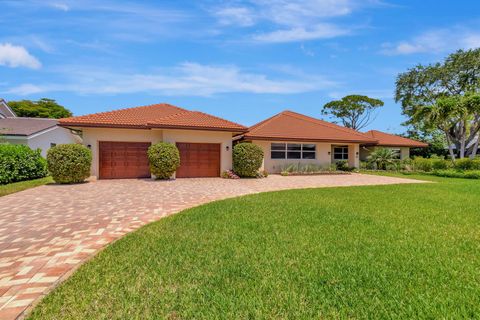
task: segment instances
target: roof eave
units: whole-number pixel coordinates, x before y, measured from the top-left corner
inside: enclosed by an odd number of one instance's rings
[[[65,127],[74,127],[97,128],[109,128],[130,129],[150,129],[150,127],[143,125],[137,125],[119,124],[115,124],[93,123],[87,123],[63,122],[59,122],[58,126]]]
[[[383,144],[379,143],[375,145],[377,146],[386,147],[401,147],[418,148],[425,148],[429,146],[428,144],[424,145],[415,145],[397,144]]]
[[[357,143],[361,144],[368,143],[376,144],[376,141],[355,140],[353,139],[323,139],[307,138],[303,138],[281,137],[270,137],[260,136],[248,135],[244,135],[244,139],[253,140],[265,140],[288,141],[311,142],[323,142],[346,143]]]
[[[226,127],[222,128],[218,127],[200,126],[186,126],[178,125],[150,124],[147,126],[151,128],[165,129],[169,129],[190,130],[196,130],[217,131],[221,131],[230,132],[243,133],[247,131],[247,128],[244,129],[240,128],[230,128]]]
[[[142,129],[146,130],[151,129],[172,129],[195,130],[222,131],[231,132],[243,133],[247,131],[247,129],[235,128],[222,128],[202,126],[190,126],[168,125],[158,125],[154,124],[142,125],[116,124],[94,123],[90,123],[60,122],[58,126],[67,127],[74,127],[97,128],[110,128],[133,129]]]

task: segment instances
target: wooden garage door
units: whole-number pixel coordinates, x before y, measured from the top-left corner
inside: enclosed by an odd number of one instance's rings
[[[220,174],[220,144],[198,143],[176,143],[180,153],[181,164],[176,173],[176,177],[182,178],[183,177],[218,177]]]
[[[150,177],[149,163],[147,155],[147,150],[151,143],[145,142],[115,142],[101,141],[99,144],[99,177],[102,179],[138,178],[145,178]]]

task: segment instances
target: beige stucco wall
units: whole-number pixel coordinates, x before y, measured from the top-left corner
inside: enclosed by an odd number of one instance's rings
[[[380,147],[370,146],[368,147],[361,147],[360,152],[360,157],[361,161],[366,161],[371,152],[375,150],[375,149]],[[383,146],[380,148],[400,149],[400,158],[401,160],[406,159],[410,157],[410,148],[408,147],[383,147]]]
[[[232,133],[228,132],[216,131],[190,130],[154,130],[123,129],[103,128],[83,128],[83,144],[90,147],[92,154],[92,167],[91,172],[92,176],[98,177],[99,167],[99,141],[137,142],[145,142],[156,143],[162,141],[172,143],[180,142],[201,143],[217,143],[221,144],[221,171],[228,170],[232,168]]]
[[[285,167],[291,164],[301,163],[302,164],[314,164],[328,167],[333,162],[332,143],[316,143],[316,159],[271,159],[271,143],[291,143],[293,142],[279,141],[272,141],[254,140],[253,143],[261,147],[264,153],[264,161],[261,169],[271,173],[279,173]],[[359,167],[359,158],[357,154],[359,147],[358,143],[349,145],[349,165],[352,166]],[[294,143],[312,143],[314,142],[296,142]]]
[[[349,158],[348,162],[350,167],[352,167],[359,168],[360,162],[360,156],[359,154],[360,148],[359,144],[348,144],[349,150],[348,148],[349,154],[348,158]]]
[[[181,142],[192,143],[220,143],[221,158],[220,165],[221,172],[232,169],[232,132],[213,131],[191,130],[175,130],[165,129],[163,132],[163,141],[173,143]]]

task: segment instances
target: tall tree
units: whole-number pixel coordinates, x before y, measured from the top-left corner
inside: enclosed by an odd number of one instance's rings
[[[474,143],[479,138],[479,130],[480,112],[476,106],[478,102],[477,98],[480,91],[480,48],[465,51],[460,50],[450,55],[441,63],[437,63],[424,66],[419,65],[397,76],[395,100],[401,102],[403,114],[410,118],[407,123],[422,131],[428,131],[436,128],[444,133],[449,146],[455,145],[455,152],[450,147],[450,154],[454,159],[456,154],[461,158],[474,155],[479,145]]]
[[[421,156],[427,158],[429,158],[434,155],[444,157],[448,155],[447,144],[444,133],[436,129],[428,132],[421,131],[412,127],[406,131],[406,133],[402,135],[407,138],[428,143],[428,147],[424,148],[411,148],[410,153],[411,156]]]
[[[383,101],[366,96],[360,95],[348,95],[339,100],[335,100],[325,104],[321,112],[325,115],[332,116],[340,120],[344,126],[356,130],[360,130],[367,126],[374,120],[375,110],[384,105]]]
[[[64,118],[72,116],[71,111],[67,109],[63,106],[58,104],[55,100],[51,99],[44,98],[37,101],[26,100],[16,101],[12,101],[8,102],[9,107],[20,117],[47,118],[56,118],[54,119]]]

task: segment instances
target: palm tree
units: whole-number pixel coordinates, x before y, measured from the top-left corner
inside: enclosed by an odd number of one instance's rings
[[[382,170],[386,170],[388,164],[392,164],[395,163],[396,157],[396,155],[394,151],[390,149],[386,148],[377,148],[372,152],[371,152],[367,159],[368,162],[376,164],[377,168],[378,169]]]

